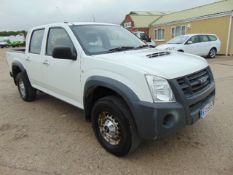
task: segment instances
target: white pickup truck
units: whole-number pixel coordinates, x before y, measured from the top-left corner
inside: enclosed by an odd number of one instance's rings
[[[97,23],[58,23],[33,28],[28,34],[26,43],[26,50],[12,50],[7,53],[7,58],[10,74],[12,76],[21,96],[24,101],[35,101],[37,89],[71,104],[84,110],[86,119],[92,122],[93,129],[99,142],[106,150],[115,155],[119,156],[123,156],[136,149],[139,144],[142,140],[155,140],[166,136],[186,126],[194,123],[199,119],[205,118],[208,112],[213,108],[215,93],[215,85],[213,75],[209,66],[205,59],[198,56],[182,53],[166,51],[160,51],[153,48],[149,48],[144,42],[125,29],[117,25]]]

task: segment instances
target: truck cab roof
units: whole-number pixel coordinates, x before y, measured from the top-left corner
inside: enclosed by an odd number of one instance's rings
[[[120,26],[116,24],[107,23],[103,23],[91,22],[64,22],[62,23],[54,23],[43,25],[33,27],[32,30],[43,28],[45,28],[57,26],[65,26],[80,25],[105,25]]]

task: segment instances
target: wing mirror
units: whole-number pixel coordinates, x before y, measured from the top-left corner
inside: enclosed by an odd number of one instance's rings
[[[63,59],[76,60],[77,58],[77,54],[75,50],[76,49],[73,49],[69,47],[57,47],[53,49],[52,56],[55,58],[59,59]]]
[[[193,42],[192,41],[188,41],[187,44],[193,44]]]

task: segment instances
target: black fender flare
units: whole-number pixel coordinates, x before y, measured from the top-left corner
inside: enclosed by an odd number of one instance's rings
[[[84,91],[83,100],[84,104],[84,108],[86,116],[90,115],[90,110],[91,110],[88,106],[89,104],[88,99],[90,94],[98,87],[102,87],[110,89],[118,94],[124,101],[128,107],[130,111],[131,115],[131,117],[127,116],[129,118],[127,118],[130,122],[132,124],[137,128],[134,116],[134,106],[133,102],[138,101],[139,101],[139,99],[137,95],[127,86],[121,82],[110,78],[99,76],[93,76],[89,78],[88,78],[85,84]]]
[[[11,68],[12,72],[11,73],[15,83],[16,83],[15,79],[18,72],[15,72],[15,67],[17,67],[20,71],[21,72],[24,74],[25,74],[25,75],[29,81],[26,70],[22,64],[23,63],[21,63],[18,61],[14,61],[12,64],[12,70]]]

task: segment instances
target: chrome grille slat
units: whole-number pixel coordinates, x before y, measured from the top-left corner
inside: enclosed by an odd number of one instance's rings
[[[208,86],[211,82],[211,79],[210,74],[208,68],[205,69],[200,71],[183,77],[177,79],[177,83],[178,83],[185,96],[188,97],[193,95],[203,90],[208,87]]]
[[[192,80],[200,77],[208,74],[207,71],[202,71],[204,72],[200,72],[193,75],[188,76],[189,80]]]

